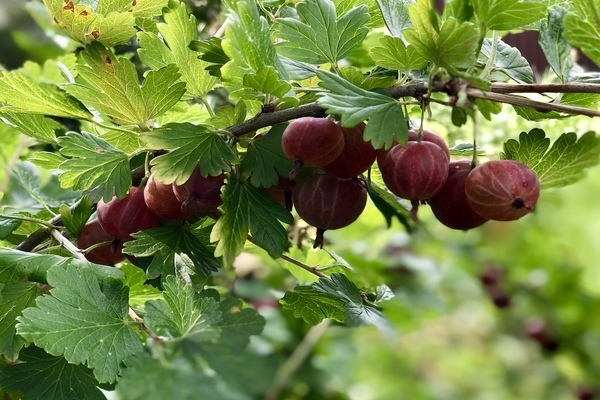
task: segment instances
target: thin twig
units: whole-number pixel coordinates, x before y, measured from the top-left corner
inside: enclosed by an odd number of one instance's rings
[[[128,313],[131,319],[137,323],[139,323],[142,330],[147,333],[149,337],[150,337],[156,341],[161,341],[160,337],[146,326],[143,322],[143,319],[137,315],[137,314],[130,306],[129,309]]]
[[[575,83],[563,84],[515,84],[493,83],[491,86],[491,91],[497,93],[509,94],[512,93],[600,93],[600,84]]]
[[[467,88],[466,93],[469,97],[482,99],[534,109],[541,112],[548,111],[555,111],[570,114],[574,114],[583,115],[591,117],[596,117],[600,116],[600,111],[590,109],[581,107],[570,106],[559,104],[548,103],[536,101],[525,97],[488,92],[473,88]]]
[[[325,319],[319,324],[312,327],[287,360],[278,370],[272,386],[265,395],[264,400],[274,400],[279,399],[282,392],[289,381],[310,355],[317,343],[322,337],[331,323],[331,320]]]
[[[332,279],[328,275],[324,274],[314,267],[308,265],[285,254],[281,254],[280,258],[293,264],[319,277],[327,279]],[[257,242],[252,236],[248,235],[248,241],[254,244],[259,247],[261,246]]]
[[[330,279],[331,279],[329,276],[321,272],[321,271],[314,267],[312,267],[297,260],[285,254],[281,254],[280,258],[293,264],[317,276],[321,278]]]

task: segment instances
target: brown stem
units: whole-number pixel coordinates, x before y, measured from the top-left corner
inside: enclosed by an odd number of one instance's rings
[[[573,83],[567,84],[515,84],[493,83],[491,86],[491,91],[497,93],[509,94],[512,93],[600,93],[600,84]]]
[[[569,114],[582,115],[592,117],[596,117],[600,116],[600,111],[590,109],[581,107],[570,106],[559,104],[548,103],[536,101],[531,99],[519,96],[509,95],[498,93],[488,92],[473,88],[467,88],[466,92],[469,97],[482,99],[534,109],[541,112],[548,111],[555,111]]]

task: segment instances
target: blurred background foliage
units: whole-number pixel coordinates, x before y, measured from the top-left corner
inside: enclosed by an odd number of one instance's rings
[[[297,283],[314,281],[314,277],[286,262],[272,259],[258,249],[250,249],[236,261],[236,271],[226,272],[213,283],[228,288],[260,310],[267,320],[265,331],[251,343],[255,352],[280,359],[278,374],[266,398],[278,399],[429,400],[476,399],[480,400],[591,399],[600,386],[600,306],[600,206],[600,167],[590,169],[584,179],[563,189],[543,191],[535,213],[512,223],[492,222],[468,232],[452,231],[437,222],[426,205],[420,208],[421,223],[410,235],[397,220],[388,230],[384,219],[371,203],[356,223],[346,228],[326,233],[327,247],[350,265],[340,269],[365,290],[387,284],[396,296],[384,303],[384,313],[393,324],[387,332],[371,328],[347,328],[328,323],[311,328],[279,307],[277,300]],[[22,8],[25,2],[0,0],[0,64],[7,69],[19,68],[25,60],[40,62],[64,52],[54,36],[47,36]],[[475,128],[486,158],[497,158],[503,142],[535,127],[543,129],[553,139],[565,132],[583,133],[600,128],[599,121],[583,117],[530,123],[519,118],[507,105],[490,122],[480,117]],[[9,174],[36,144],[3,123],[0,127],[0,192],[15,192]],[[459,128],[451,126],[449,109],[434,106],[425,126],[446,138],[450,146],[471,141],[472,123]],[[219,2],[188,2],[201,24],[217,17]],[[303,249],[291,249],[314,266],[332,263],[328,252]],[[57,187],[56,179],[42,170],[40,186]]]

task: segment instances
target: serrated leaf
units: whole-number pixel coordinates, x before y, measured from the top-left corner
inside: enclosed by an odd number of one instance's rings
[[[189,45],[190,49],[199,53],[200,53],[199,58],[204,61],[211,64],[205,68],[212,76],[221,78],[221,69],[230,59],[224,51],[222,47],[222,39],[213,36],[209,39],[204,41],[194,40]]]
[[[231,266],[235,257],[242,251],[249,232],[252,234],[258,245],[264,249],[273,257],[279,257],[288,245],[288,237],[285,229],[280,222],[289,224],[293,223],[293,218],[290,212],[285,209],[265,192],[252,186],[247,182],[232,177],[227,185],[225,190],[223,204],[221,208],[223,214],[217,221],[211,233],[211,242],[218,242],[215,252],[215,256],[222,256],[225,267]]]
[[[90,269],[80,268],[76,271],[60,268],[51,268],[47,274],[48,284],[52,286],[51,295],[44,295],[36,300],[36,306],[23,311],[23,315],[18,318],[17,332],[26,339],[32,341],[52,355],[63,356],[72,364],[84,364],[93,369],[94,375],[99,382],[114,382],[122,368],[122,363],[128,356],[142,352],[142,344],[137,332],[125,321],[128,314],[128,291],[121,282],[113,279],[100,280]]]
[[[133,307],[140,307],[144,305],[146,301],[155,300],[162,297],[162,292],[158,289],[146,283],[147,281],[147,277],[145,271],[134,265],[129,263],[125,263],[119,268],[125,275],[124,283],[129,289],[129,304]]]
[[[83,2],[80,4],[76,4],[71,0],[43,0],[47,8],[53,18],[66,34],[73,39],[83,44],[87,44],[94,41],[98,41],[109,47],[121,44],[125,44],[135,33],[135,18],[133,13],[125,12],[113,12],[103,15],[101,10],[97,14],[98,1],[94,8]]]
[[[172,107],[181,97],[185,92],[185,84],[179,81],[180,74],[176,65],[168,65],[155,71],[148,72],[142,85],[137,85],[138,77],[136,68],[131,61],[123,57],[116,58],[111,51],[99,44],[95,44],[87,47],[82,54],[83,63],[78,65],[80,83],[67,85],[66,89],[73,95],[89,107],[109,116],[113,121],[119,124],[146,126],[148,121],[160,115]]]
[[[488,31],[495,30],[499,30],[503,31],[520,28],[544,18],[548,9],[546,4],[538,1],[508,0],[476,0],[472,2],[474,14],[477,22],[481,28],[482,35]]]
[[[76,259],[71,257],[67,258],[55,255],[45,255],[4,248],[0,250],[0,282],[7,283],[14,283],[19,281],[26,277],[31,281],[38,282],[47,282],[47,271],[55,266],[75,273],[82,269],[88,269],[94,273],[100,279],[104,279],[108,278],[119,279],[123,279],[123,273],[117,269],[110,267],[93,264],[82,260]]]
[[[115,195],[120,198],[124,197],[131,186],[132,177],[127,154],[109,144],[103,139],[83,131],[81,133],[69,132],[64,136],[59,138],[60,152],[64,157],[71,157],[59,165],[61,172],[59,179],[62,187],[71,188],[75,190],[81,190],[98,188],[98,195],[108,202]]]
[[[469,22],[461,22],[452,17],[445,19],[437,30],[431,19],[433,11],[428,1],[419,0],[418,3],[409,7],[409,13],[413,24],[412,28],[405,31],[405,37],[415,48],[417,54],[439,66],[445,68],[451,72],[467,69],[473,66],[476,60],[476,55],[479,45],[479,32],[476,26]],[[439,18],[436,13],[435,18]]]
[[[230,171],[230,164],[237,162],[237,156],[222,138],[207,125],[194,125],[190,123],[172,123],[150,132],[143,133],[141,137],[150,150],[168,150],[168,153],[152,159],[151,164],[157,180],[168,184],[174,182],[179,185],[183,184],[191,175],[194,169],[199,165],[201,173],[204,177],[218,175],[225,171]]]
[[[0,104],[0,111],[5,112],[40,114],[79,119],[91,119],[91,114],[82,104],[54,85],[41,83],[37,83],[21,73],[4,71],[0,73]]]
[[[42,207],[57,207],[64,202],[69,203],[79,197],[79,193],[67,189],[63,189],[59,187],[57,178],[53,175],[42,184],[42,173],[35,165],[27,161],[23,162],[19,162],[13,167],[12,176],[13,181],[19,184],[23,190],[28,194],[18,199],[21,207],[25,201],[24,197],[28,196]],[[10,195],[15,194],[17,185],[14,185]]]
[[[286,125],[281,124],[273,127],[269,132],[252,142],[240,166],[243,176],[250,175],[250,182],[256,187],[270,187],[278,183],[279,179],[288,175],[294,165],[285,155],[281,146],[281,138]]]
[[[221,400],[228,400],[227,396],[221,393],[222,383],[214,373],[210,376],[192,361],[184,358],[176,358],[168,359],[164,357],[154,358],[148,353],[143,353],[126,361],[126,367],[116,386],[116,391],[122,398],[130,400],[163,400],[169,398],[174,398],[182,400],[202,399]]]
[[[231,60],[221,68],[224,83],[236,90],[243,88],[243,75],[250,73],[255,73],[264,67],[271,66],[276,70],[282,80],[289,80],[286,71],[276,52],[271,36],[270,25],[259,12],[257,3],[252,0],[234,0],[227,3],[230,7],[227,14],[229,22],[224,38],[221,44],[224,52]]]
[[[369,18],[366,5],[353,8],[338,18],[334,3],[329,0],[307,0],[297,4],[296,9],[305,22],[292,18],[277,18],[274,27],[278,37],[284,41],[276,45],[280,54],[295,60],[311,64],[322,64],[328,62],[334,64],[345,57],[361,43],[368,33],[368,29],[365,25]]]
[[[600,25],[598,22],[600,18],[600,7],[594,7],[590,1],[589,7],[586,7],[587,12],[585,14],[580,12],[579,15],[566,15],[563,20],[564,26],[564,35],[572,46],[577,47],[597,65],[600,65],[600,49],[597,44],[600,39]]]
[[[323,319],[328,318],[341,322],[345,322],[346,316],[346,309],[342,300],[338,297],[331,294],[322,292],[311,287],[299,286],[292,291],[288,291],[280,301],[284,310],[293,311],[294,317],[301,318],[309,324],[314,325],[320,323]]]
[[[212,251],[196,237],[187,224],[182,225],[167,225],[155,228],[144,230],[133,235],[135,239],[124,244],[124,252],[139,257],[155,256],[153,261],[148,268],[147,274],[150,279],[163,275],[184,274],[192,275],[198,273],[209,276],[220,267],[220,262],[212,256]]]
[[[0,369],[0,385],[6,392],[20,392],[26,399],[53,400],[73,399],[84,400],[103,400],[107,398],[97,387],[98,383],[94,378],[92,372],[84,366],[68,363],[66,359],[48,354],[41,349],[31,346],[22,351],[19,358],[19,363]]]
[[[216,326],[222,318],[218,303],[214,299],[202,297],[193,289],[192,285],[186,285],[173,276],[168,276],[164,282],[163,299],[147,301],[145,305],[146,315],[144,319],[147,326],[155,332],[170,339],[187,340],[194,342],[209,342],[217,339],[222,331]]]
[[[67,204],[62,204],[59,208],[59,213],[60,213],[62,222],[65,227],[73,237],[77,237],[93,212],[93,202],[86,197],[83,197],[72,210]]]
[[[56,131],[63,129],[62,125],[51,119],[38,114],[26,113],[0,112],[0,120],[14,126],[22,133],[44,143],[56,144],[57,142]]]
[[[51,170],[55,170],[59,169],[60,164],[66,160],[66,158],[61,156],[59,153],[39,151],[32,154],[28,159],[31,162],[37,166],[43,169]]]
[[[384,36],[379,41],[382,47],[376,47],[371,49],[370,54],[378,66],[393,70],[413,70],[422,68],[426,65],[427,60],[417,53],[413,45],[406,47],[403,40],[399,38],[390,36]]]
[[[500,158],[519,161],[530,167],[539,178],[542,188],[561,187],[571,184],[581,179],[584,175],[585,169],[598,164],[600,155],[600,140],[594,132],[589,132],[578,138],[575,133],[564,133],[550,146],[550,140],[546,138],[543,130],[535,128],[528,133],[522,132],[519,136],[519,141],[512,139],[505,143]]]
[[[364,139],[371,142],[375,148],[390,148],[394,141],[405,143],[408,137],[408,131],[401,105],[394,99],[385,95],[364,90],[329,72],[320,70],[316,75],[321,79],[320,86],[330,91],[329,92],[319,93],[318,104],[327,110],[327,114],[341,115],[341,125],[345,127],[354,127],[364,120],[369,120],[364,133]]]
[[[346,311],[345,323],[350,326],[372,325],[383,331],[391,331],[391,324],[383,315],[381,311],[366,302],[364,297],[355,284],[350,281],[345,275],[338,273],[333,273],[329,279],[324,278],[320,278],[318,282],[312,285],[312,289],[332,295],[342,300]]]
[[[226,298],[219,303],[219,309],[221,312],[221,320],[217,325],[221,330],[221,334],[218,343],[222,345],[241,348],[246,347],[250,341],[250,336],[261,334],[266,322],[264,318],[251,308],[243,308],[241,299],[234,298]]]
[[[282,99],[289,94],[289,97],[293,97],[293,93],[289,93],[291,89],[291,85],[280,78],[274,67],[270,66],[267,66],[260,69],[255,73],[248,74],[244,76],[243,81],[244,86],[254,89],[259,92],[265,94],[270,94]]]
[[[115,1],[99,0],[87,1],[59,0],[43,0],[47,8],[54,20],[69,37],[83,44],[97,41],[108,47],[127,43],[136,31],[136,18],[150,18],[161,14],[161,10],[166,4],[168,0],[155,0]]]
[[[16,319],[21,313],[26,308],[34,305],[36,297],[41,294],[41,290],[38,285],[32,283],[18,282],[10,284],[0,284],[0,353],[7,359],[13,361],[18,358],[19,352],[25,343],[24,339],[16,334]]]
[[[407,8],[408,5],[414,3],[414,0],[377,0],[377,3],[380,9],[385,22],[385,24],[392,36],[402,38],[403,36],[403,30],[410,28],[412,25]]]
[[[187,9],[186,4],[179,1],[169,0],[168,7],[164,11],[163,17],[165,22],[157,24],[158,29],[165,43],[161,43],[162,48],[161,53],[166,55],[166,64],[175,63],[178,67],[181,74],[181,80],[186,83],[187,96],[191,97],[204,97],[215,86],[217,79],[209,74],[206,69],[210,64],[198,58],[198,54],[189,48],[189,44],[198,38],[198,24],[195,16],[190,14]]]
[[[499,72],[520,83],[533,83],[533,71],[527,60],[523,57],[518,49],[507,44],[502,41],[498,41],[497,46],[494,65],[492,72],[498,73]],[[481,49],[480,58],[481,62],[485,64],[489,59],[492,45],[492,41],[488,38],[485,38]]]
[[[541,22],[538,41],[549,65],[563,83],[568,82],[574,65],[571,55],[571,46],[564,36],[564,31],[563,18],[569,13],[563,8],[559,6],[548,10],[548,19]]]

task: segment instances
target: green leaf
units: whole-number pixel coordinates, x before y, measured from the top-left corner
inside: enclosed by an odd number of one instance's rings
[[[183,184],[190,176],[198,164],[203,177],[220,175],[223,171],[230,171],[230,164],[237,162],[237,156],[222,138],[207,125],[194,125],[190,123],[172,123],[150,132],[143,133],[141,137],[150,150],[168,150],[168,153],[152,159],[151,164],[157,180],[167,183],[174,182],[179,185]]]
[[[229,22],[225,33],[225,37],[221,43],[223,51],[231,61],[227,62],[221,69],[223,83],[232,91],[243,89],[243,79],[246,74],[256,73],[263,68],[270,66],[276,69],[280,79],[287,81],[288,75],[276,51],[271,36],[270,26],[264,17],[260,15],[257,3],[252,0],[232,0],[228,2],[229,9],[227,14]]]
[[[0,282],[7,283],[14,283],[19,281],[26,277],[31,281],[40,282],[47,282],[46,272],[54,266],[75,272],[81,269],[88,269],[94,273],[100,279],[110,278],[123,279],[123,273],[117,269],[110,267],[93,264],[85,261],[69,257],[67,258],[55,255],[44,255],[5,248],[0,250]]]
[[[42,83],[37,83],[23,74],[16,72],[10,72],[2,71],[0,75],[0,109],[3,113],[8,112],[34,114],[40,114],[79,119],[91,119],[91,114],[82,104],[54,85]]]
[[[147,278],[145,271],[134,265],[129,263],[125,263],[119,268],[125,274],[124,285],[129,287],[129,303],[131,307],[140,307],[144,305],[146,301],[155,300],[162,297],[162,292],[156,288],[148,284],[146,284]]]
[[[391,193],[385,189],[373,182],[367,186],[367,191],[371,200],[372,200],[374,204],[381,213],[386,221],[387,227],[390,228],[394,217],[396,217],[401,224],[405,227],[408,232],[411,232],[415,228],[408,209],[402,206],[399,200]]]
[[[168,65],[156,71],[148,72],[142,85],[137,85],[138,77],[136,68],[131,61],[123,57],[116,58],[111,51],[98,44],[87,46],[87,50],[81,54],[84,62],[78,65],[80,83],[67,85],[66,90],[89,107],[109,116],[115,122],[120,124],[146,126],[148,121],[160,115],[172,107],[181,97],[185,92],[185,84],[179,81],[180,74],[176,65]]]
[[[405,118],[400,104],[394,99],[385,95],[364,90],[327,71],[318,71],[317,76],[322,80],[318,85],[330,91],[326,93],[320,93],[317,102],[320,106],[326,109],[328,114],[340,115],[342,127],[353,127],[365,120],[369,120],[364,133],[364,141],[371,141],[375,148],[390,148],[395,140],[403,144],[408,138],[408,129],[405,122]]]
[[[215,252],[215,256],[223,256],[224,265],[228,267],[232,265],[234,259],[242,250],[246,241],[249,230],[259,246],[266,250],[273,257],[279,257],[288,245],[288,236],[286,231],[279,221],[289,224],[293,223],[293,218],[291,214],[264,191],[254,187],[247,182],[232,177],[227,185],[225,190],[223,204],[221,208],[223,214],[217,221],[211,233],[211,242],[218,242]]]
[[[280,78],[274,67],[270,66],[267,66],[260,69],[255,73],[251,73],[244,76],[243,81],[244,86],[254,89],[259,92],[265,94],[270,94],[282,99],[285,97],[290,97],[295,99],[293,92],[290,93],[291,89],[291,85]]]
[[[574,64],[571,55],[571,47],[564,35],[564,31],[563,18],[568,14],[567,10],[561,7],[556,7],[548,10],[548,19],[543,21],[540,26],[539,37],[538,41],[549,65],[563,83],[570,81],[570,77]]]
[[[507,44],[502,41],[498,41],[497,46],[494,65],[492,72],[492,79],[497,81],[504,80],[503,77],[494,76],[500,73],[514,80],[519,83],[533,83],[533,71],[527,60],[523,57],[518,49]],[[489,60],[492,44],[492,40],[485,38],[480,53],[480,61],[483,65]]]
[[[383,331],[389,331],[392,329],[390,323],[377,308],[366,302],[364,296],[356,286],[345,275],[338,273],[333,273],[330,279],[320,278],[318,282],[313,284],[312,288],[318,291],[332,295],[340,299],[344,304],[346,311],[346,324],[350,326],[372,325]]]
[[[412,28],[404,32],[407,40],[415,47],[417,54],[439,66],[445,68],[452,73],[457,70],[468,69],[474,65],[479,44],[479,32],[476,25],[469,22],[461,22],[451,17],[444,20],[438,31],[431,20],[433,11],[429,2],[420,0],[417,4],[409,6],[409,11],[413,24]],[[439,18],[436,13],[435,18]]]
[[[577,15],[566,15],[563,20],[564,26],[564,35],[571,45],[578,48],[593,61],[596,65],[600,65],[600,49],[597,45],[600,39],[600,7],[595,0],[577,0],[575,3],[577,7]]]
[[[23,316],[18,318],[17,332],[26,339],[32,341],[52,355],[63,356],[72,364],[84,364],[93,369],[94,375],[99,382],[114,382],[122,368],[122,363],[128,356],[142,352],[142,345],[139,335],[126,320],[128,313],[128,291],[119,280],[111,279],[99,280],[96,274],[88,268],[78,268],[76,274],[73,269],[53,268],[47,272],[48,284],[52,286],[51,295],[44,295],[36,300],[36,306],[23,311]]]
[[[133,235],[135,239],[124,244],[124,252],[139,257],[155,256],[147,271],[148,278],[152,279],[161,275],[165,276],[176,274],[193,275],[197,273],[209,276],[220,267],[220,262],[212,256],[212,251],[208,249],[190,229],[188,224],[181,225],[167,225],[155,228],[144,230]]]
[[[207,342],[215,340],[219,337],[221,330],[215,325],[222,319],[218,304],[213,298],[202,297],[193,289],[192,285],[186,285],[173,276],[168,276],[164,283],[163,299],[147,301],[145,306],[146,314],[144,320],[147,326],[159,335],[172,339],[185,340],[196,342]]]
[[[402,38],[404,30],[409,28],[412,26],[407,7],[415,1],[413,0],[376,0],[384,19],[385,24],[392,36]]]
[[[62,204],[58,210],[61,215],[62,222],[65,227],[73,237],[77,237],[93,212],[93,202],[86,197],[83,197],[72,210],[67,204]]]
[[[130,400],[161,400],[174,398],[184,400],[200,399],[223,400],[229,400],[227,396],[222,393],[224,385],[215,374],[208,375],[203,369],[191,361],[183,357],[177,358],[172,357],[168,359],[164,357],[154,358],[149,353],[144,353],[126,360],[127,366],[117,384],[116,391],[122,398]]]
[[[252,308],[242,308],[242,300],[235,298],[226,298],[219,303],[219,309],[221,313],[221,320],[215,325],[221,329],[221,334],[218,340],[219,345],[224,345],[229,348],[242,348],[247,346],[250,341],[250,336],[260,334],[264,328],[266,322],[264,318],[260,315]]]
[[[274,26],[277,36],[284,41],[276,45],[279,53],[294,60],[311,64],[322,64],[328,62],[334,64],[348,55],[353,50],[360,45],[368,33],[368,29],[365,24],[369,18],[366,5],[353,8],[338,18],[334,3],[329,0],[306,0],[296,6],[298,13],[306,23],[293,18],[278,18]]]
[[[6,112],[0,112],[0,119],[6,123],[14,126],[22,133],[44,143],[57,144],[56,131],[62,130],[63,128],[61,124],[51,119],[38,114]]]
[[[293,311],[294,317],[301,318],[309,324],[316,325],[326,318],[332,319],[342,323],[346,321],[346,310],[344,301],[337,296],[317,290],[311,287],[303,286],[298,286],[292,291],[288,291],[280,301],[284,310],[288,310]]]
[[[17,219],[9,218],[1,218],[0,216],[0,240],[3,240],[10,236],[21,224],[21,221]]]
[[[511,0],[476,0],[472,2],[475,17],[480,27],[482,34],[492,30],[498,30],[505,31],[520,28],[544,18],[548,10],[547,6],[543,2],[535,1]]]
[[[406,46],[403,40],[399,38],[390,36],[384,36],[378,41],[383,47],[376,47],[371,49],[370,53],[376,64],[381,67],[393,70],[414,70],[423,68],[428,61],[420,55],[416,50],[414,46]]]
[[[160,45],[163,47],[162,52],[168,54],[167,59],[169,64],[174,62],[178,67],[181,74],[181,80],[186,83],[187,95],[190,97],[204,97],[215,86],[217,79],[209,74],[206,69],[210,64],[198,58],[198,54],[189,48],[189,44],[198,38],[198,24],[194,15],[190,15],[187,9],[186,4],[179,1],[170,0],[163,16],[165,22],[157,24],[158,29],[165,42]]]
[[[122,12],[126,10],[113,9],[110,5],[116,2],[95,2],[88,5],[89,2],[81,2],[81,4],[75,4],[71,1],[66,2],[63,0],[43,0],[47,8],[53,18],[66,34],[73,39],[83,44],[86,44],[96,40],[102,43],[106,46],[111,47],[120,44],[125,44],[135,33],[135,16],[130,12]],[[109,4],[103,8],[99,3]]]
[[[285,155],[282,149],[281,142],[282,134],[286,127],[283,123],[272,127],[271,130],[264,135],[254,140],[249,147],[246,155],[242,161],[241,166],[242,175],[246,176],[250,176],[250,181],[254,187],[270,187],[278,183],[279,179],[288,175],[294,165]]]
[[[21,337],[16,335],[16,319],[24,309],[34,305],[36,297],[41,294],[41,290],[38,285],[31,283],[18,282],[12,284],[0,285],[0,353],[7,359],[13,361],[18,358],[19,352],[25,343],[25,340]]]
[[[107,202],[115,195],[120,198],[124,197],[131,186],[132,177],[127,154],[109,144],[101,138],[86,132],[69,132],[59,139],[60,151],[63,156],[70,158],[60,164],[61,174],[59,178],[62,187],[80,190],[98,188],[98,196],[100,196]]]
[[[530,167],[539,178],[542,188],[561,187],[571,184],[581,179],[584,175],[585,169],[598,164],[600,155],[600,138],[596,137],[595,132],[589,132],[578,138],[575,133],[564,133],[550,146],[550,139],[546,138],[543,130],[536,128],[527,133],[523,131],[519,136],[519,140],[511,139],[505,143],[500,158],[519,161]]]
[[[222,39],[213,36],[207,40],[202,41],[194,40],[190,43],[189,48],[194,51],[200,53],[199,58],[210,64],[205,69],[213,76],[221,78],[221,69],[230,59],[224,51],[222,47]]]
[[[90,370],[84,366],[71,364],[66,359],[48,354],[38,347],[30,346],[22,351],[19,358],[19,363],[0,369],[0,386],[7,392],[19,392],[27,399],[61,400],[66,399],[91,400],[102,400],[107,399],[98,388],[98,384]]]

